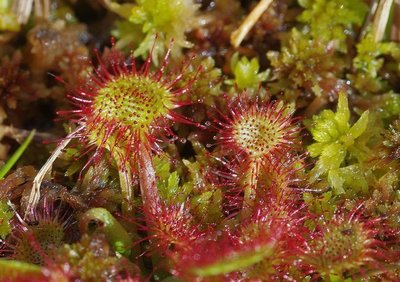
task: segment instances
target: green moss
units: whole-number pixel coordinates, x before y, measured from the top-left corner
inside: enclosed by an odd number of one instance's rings
[[[10,31],[15,32],[19,31],[20,27],[19,22],[18,24],[17,16],[13,13],[11,9],[13,2],[14,1],[6,0],[1,0],[0,3],[0,31]]]
[[[222,75],[222,71],[215,66],[215,60],[211,57],[202,58],[200,57],[196,57],[191,59],[190,63],[187,68],[183,73],[182,81],[178,83],[181,87],[186,84],[191,84],[191,88],[190,95],[189,99],[195,103],[204,103],[205,105],[212,106],[215,102],[215,98],[221,95],[222,91],[221,86],[223,80]]]
[[[392,123],[387,131],[384,136],[385,136],[385,140],[383,141],[383,145],[388,148],[396,150],[400,147],[400,120],[396,120],[396,121]]]
[[[387,120],[392,120],[398,118],[400,115],[400,95],[391,91],[389,92],[384,94],[379,97],[381,97],[383,101],[379,107],[378,106],[378,110],[382,119]]]
[[[313,38],[321,40],[325,42],[337,41],[341,50],[346,50],[345,41],[347,34],[351,34],[353,31],[353,26],[356,25],[360,26],[363,22],[369,8],[364,1],[360,0],[300,0],[299,2],[305,9],[299,17],[299,21],[307,24],[309,28],[307,30]]]
[[[267,56],[273,67],[272,80],[278,80],[269,85],[278,93],[283,91],[286,95],[286,99],[291,101],[303,93],[305,89],[312,92],[317,96],[321,96],[325,91],[329,91],[331,87],[326,83],[332,80],[336,81],[345,67],[345,63],[341,57],[337,56],[334,48],[334,44],[329,46],[323,41],[318,38],[314,40],[300,32],[297,28],[293,28],[286,38],[282,43],[282,47],[280,52],[274,51],[267,52]]]
[[[358,70],[369,74],[372,78],[376,78],[381,67],[382,67],[384,59],[381,57],[384,55],[391,55],[396,58],[400,58],[400,46],[394,42],[376,42],[373,37],[373,33],[368,33],[361,41],[357,46],[357,55],[353,61],[354,67]]]
[[[116,46],[117,49],[126,51],[130,51],[132,47],[138,45],[138,42],[141,42],[144,38],[140,25],[130,22],[126,20],[119,20],[115,22],[115,28],[111,31],[111,35],[117,39]]]
[[[110,245],[114,248],[115,252],[125,256],[129,256],[131,252],[131,238],[128,233],[120,223],[112,216],[110,212],[103,208],[92,208],[86,212],[81,218],[80,223],[82,231],[91,231],[87,230],[92,222],[96,222],[100,231],[104,232]]]
[[[231,68],[234,75],[234,80],[229,80],[225,81],[226,84],[235,85],[241,90],[248,89],[252,89],[257,90],[262,82],[266,81],[269,75],[269,71],[260,72],[260,68],[259,63],[257,58],[253,58],[250,60],[246,57],[239,58],[239,53],[235,53],[231,59]]]
[[[143,41],[135,52],[135,56],[146,56],[150,49],[151,44],[148,43],[153,41],[153,37],[156,33],[160,35],[160,41],[165,46],[169,46],[169,41],[173,39],[175,43],[174,51],[179,53],[180,48],[187,48],[192,46],[192,44],[186,40],[185,33],[186,31],[190,31],[195,25],[195,14],[198,7],[190,0],[137,0],[138,5],[132,9],[129,19],[131,22],[142,25],[142,29],[146,36]]]
[[[58,250],[55,258],[55,262],[63,266],[70,279],[85,281],[111,281],[117,279],[119,273],[124,271],[126,275],[132,274],[132,269],[130,269],[130,264],[126,259],[114,257],[104,237],[98,236],[89,236],[85,234],[78,243],[72,244],[67,244]]]
[[[143,35],[137,42],[139,46],[134,53],[135,56],[140,56],[144,58],[153,50],[153,62],[157,65],[160,57],[164,54],[169,47],[172,39],[175,43],[172,47],[172,52],[175,57],[181,55],[181,48],[189,48],[193,45],[186,39],[185,33],[197,26],[196,18],[196,14],[199,7],[191,0],[138,0],[135,5],[126,3],[121,5],[111,1],[107,1],[108,7],[134,25],[139,26]],[[133,33],[126,32],[127,24],[119,23],[114,33],[121,36],[119,41],[130,41],[132,36],[137,30],[135,26]],[[157,40],[154,39],[157,34]]]
[[[3,199],[0,202],[0,239],[5,239],[6,236],[11,233],[12,229],[11,228],[10,221],[14,215],[14,213]]]
[[[354,125],[350,125],[350,111],[346,94],[340,92],[336,114],[330,110],[325,110],[318,115],[313,117],[310,130],[315,142],[307,148],[311,157],[319,157],[314,167],[310,172],[310,181],[315,182],[320,176],[327,176],[330,184],[333,188],[336,194],[344,193],[343,183],[350,181],[353,187],[357,186],[362,187],[361,191],[366,189],[362,174],[358,166],[353,166],[344,168],[346,159],[355,159],[356,162],[362,162],[367,156],[369,152],[369,148],[363,142],[359,142],[361,135],[366,131],[368,123],[369,111],[365,111]],[[351,181],[351,177],[356,177],[356,181]]]
[[[304,201],[307,205],[309,210],[318,215],[324,215],[325,218],[330,219],[332,216],[334,212],[336,207],[335,202],[335,198],[332,192],[333,191],[330,191],[326,192],[321,195],[314,195],[311,193],[304,193],[303,195],[303,199]]]
[[[191,204],[193,212],[197,218],[201,219],[201,222],[211,224],[219,222],[223,219],[222,207],[223,195],[222,191],[219,189],[214,189],[216,190],[211,190],[203,192],[200,194],[191,197]]]
[[[171,161],[167,154],[162,154],[164,155],[154,156],[153,160],[153,164],[156,172],[157,180],[157,187],[160,193],[160,196],[170,204],[175,204],[184,202],[188,197],[193,187],[186,185],[182,186],[180,185],[181,179],[179,173],[171,168]]]
[[[379,76],[379,72],[387,59],[383,58],[389,56],[400,62],[400,44],[393,42],[376,42],[373,37],[373,33],[368,32],[357,46],[357,54],[353,61],[353,65],[356,71],[356,75],[348,75],[354,82],[355,87],[363,94],[371,92],[372,93],[380,92],[388,88],[383,78]]]

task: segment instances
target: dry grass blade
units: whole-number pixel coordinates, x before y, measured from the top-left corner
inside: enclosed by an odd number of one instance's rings
[[[374,38],[375,42],[379,42],[383,40],[389,23],[391,13],[394,0],[383,0],[379,2],[377,10],[375,14],[374,20],[373,23],[373,28]]]
[[[40,170],[34,179],[32,189],[28,200],[28,204],[25,213],[25,218],[27,218],[31,212],[35,209],[40,199],[40,187],[42,182],[44,178],[51,169],[54,162],[62,153],[64,149],[70,142],[75,136],[75,133],[81,130],[81,127],[78,127],[75,131],[63,139],[59,144],[53,153]]]
[[[17,14],[17,19],[19,24],[26,24],[28,21],[31,14],[33,8],[34,8],[34,12],[36,17],[46,19],[49,17],[50,11],[50,0],[15,0],[15,1],[12,8],[16,16]]]
[[[23,24],[27,23],[31,13],[33,4],[33,0],[16,0],[14,3],[13,7],[13,11],[17,17],[18,23]]]

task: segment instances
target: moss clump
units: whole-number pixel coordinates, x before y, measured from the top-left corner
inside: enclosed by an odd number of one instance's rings
[[[67,244],[58,250],[55,258],[55,262],[60,265],[64,265],[63,270],[66,276],[70,279],[78,279],[84,281],[110,281],[110,279],[117,279],[122,276],[131,275],[133,278],[135,274],[129,264],[125,259],[117,258],[110,249],[104,237],[100,236],[93,236],[83,235],[79,243],[69,245]]]
[[[325,110],[320,114],[313,117],[312,124],[310,130],[313,137],[316,142],[308,147],[311,157],[318,157],[318,161],[310,173],[310,181],[315,182],[321,175],[327,175],[329,181],[336,193],[344,193],[343,183],[347,180],[344,177],[349,175],[356,176],[357,172],[357,166],[348,167],[346,171],[341,171],[342,165],[346,159],[355,159],[356,163],[361,162],[366,159],[369,149],[359,138],[366,130],[368,123],[369,112],[367,111],[362,114],[358,121],[351,126],[349,122],[350,118],[350,111],[348,105],[347,95],[342,92],[339,96],[339,100],[336,113],[330,110]]]
[[[10,222],[14,215],[14,213],[3,199],[0,202],[0,239],[5,239],[7,235],[11,233],[12,229]]]

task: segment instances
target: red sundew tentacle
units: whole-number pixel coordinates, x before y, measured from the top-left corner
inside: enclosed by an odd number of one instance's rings
[[[132,152],[133,145],[135,138],[135,134],[131,132],[127,138],[127,146],[125,148],[125,156],[123,157],[123,161],[129,162],[129,159],[131,155],[131,153],[135,154],[135,152]],[[132,159],[136,159],[136,155],[135,157]]]
[[[120,128],[120,129],[115,132],[115,134],[112,133],[114,132],[111,132],[110,136],[113,135],[114,135],[115,141],[111,145],[108,149],[111,152],[112,156],[115,150],[116,152],[116,147],[118,150],[118,145],[116,144],[124,144],[129,137],[130,132],[129,128],[123,127]],[[122,160],[125,159],[125,156],[121,156],[118,158]],[[128,137],[127,134],[126,136],[127,132],[129,132]],[[123,150],[124,148],[126,152],[126,150],[124,147]]]
[[[74,115],[81,114],[82,112],[82,110],[78,109],[76,110],[68,110],[62,111],[64,110],[58,111],[55,113],[58,115]]]
[[[107,81],[107,79],[103,76],[101,76],[102,74],[103,73],[96,69],[95,68],[95,72],[96,76],[92,75],[90,77],[88,80],[88,88],[90,88],[92,84],[95,85],[97,86],[95,87],[104,87],[104,86]],[[110,79],[112,79],[111,77]]]
[[[95,68],[94,66],[94,71],[97,77],[91,76],[91,80],[97,80],[97,78],[99,78],[101,83],[111,80],[113,78],[111,73],[109,72],[108,72],[107,68],[104,63],[104,62],[100,56],[98,49],[95,49],[94,51],[97,61],[99,65],[98,68]],[[97,85],[101,87],[103,86],[101,85]]]
[[[93,149],[94,153],[94,154],[90,156],[88,160],[84,165],[82,169],[79,173],[78,178],[78,182],[79,182],[83,179],[82,176],[83,172],[87,170],[88,166],[89,168],[91,164],[96,163],[97,160],[101,158],[104,154],[105,153],[101,150],[97,150]]]
[[[86,99],[75,96],[71,96],[70,99],[74,100],[81,103],[90,104],[91,102],[90,100],[86,100]]]
[[[188,92],[189,90],[197,79],[198,75],[202,72],[203,68],[202,66],[199,66],[197,69],[195,74],[194,77],[187,82],[181,87],[173,90],[172,91],[176,96],[180,96]],[[188,68],[189,68],[190,64],[185,64],[180,74],[175,77],[175,78],[167,87],[170,89],[174,88],[175,84],[177,84],[183,77],[183,75]]]
[[[160,67],[157,72],[154,73],[154,78],[159,82],[162,77],[168,64],[169,59],[171,52],[171,48],[173,44],[173,40],[171,40],[170,47],[167,51],[163,59],[163,61]],[[150,53],[151,53],[152,56],[153,49],[152,49]],[[154,49],[155,41],[154,43],[153,47]]]
[[[110,63],[112,72],[114,75],[115,76],[120,76],[120,75],[125,73],[126,72],[121,72],[120,63],[118,59],[119,58],[114,57],[112,53]]]
[[[140,74],[141,72],[144,76],[148,76],[149,74],[151,64],[152,60],[152,58],[153,48],[155,47],[154,44],[150,52],[149,53],[149,54],[144,63],[140,69]]]
[[[168,79],[166,79],[161,83],[168,89],[173,89],[176,84],[180,81],[181,81],[182,77],[183,77],[183,73],[182,73],[178,75],[172,80]],[[174,93],[177,93],[177,95],[184,94],[179,92],[180,91],[187,91],[187,89],[186,85],[178,89],[173,90]]]
[[[174,108],[175,109],[186,106],[193,105],[193,102],[189,101],[181,101],[177,100],[173,102],[175,103]]]
[[[168,115],[167,117],[170,119],[174,120],[174,121],[186,124],[195,126],[201,128],[203,126],[198,123],[194,122],[190,119],[186,117],[175,112],[173,112],[171,111]]]
[[[128,75],[137,76],[138,72],[137,71],[136,61],[132,51],[130,58],[131,62],[130,64],[127,73]]]

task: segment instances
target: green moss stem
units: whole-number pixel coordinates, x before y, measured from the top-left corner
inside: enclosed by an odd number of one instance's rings
[[[129,256],[131,252],[132,243],[132,239],[128,233],[120,223],[112,216],[110,212],[103,208],[94,208],[87,211],[81,218],[79,224],[81,231],[85,232],[89,231],[90,223],[94,222],[99,223],[98,225],[106,236],[108,241],[113,247],[115,251],[125,256]]]

